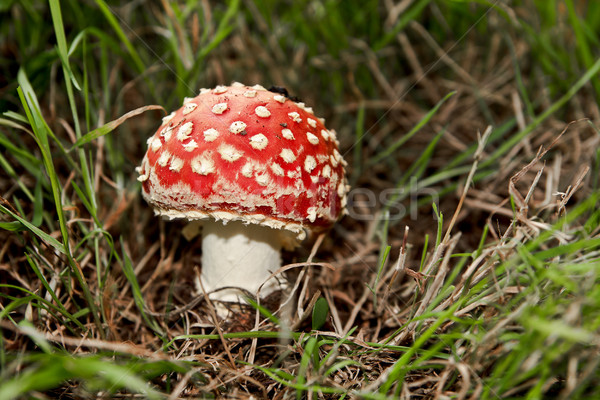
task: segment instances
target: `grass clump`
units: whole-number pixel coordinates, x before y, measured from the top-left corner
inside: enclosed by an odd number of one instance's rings
[[[600,396],[598,364],[600,307],[600,199],[599,60],[600,4],[575,1],[408,1],[238,2],[61,2],[4,2],[0,9],[0,309],[0,399],[25,398],[140,396],[155,398],[241,397],[284,398],[594,398]],[[329,233],[307,248],[284,254],[288,278],[296,288],[293,305],[285,310],[254,303],[232,321],[215,324],[208,304],[195,294],[190,276],[201,263],[199,242],[178,236],[182,224],[157,221],[141,198],[134,170],[163,114],[199,89],[233,81],[283,86],[315,109],[338,133],[352,185],[348,215]]]

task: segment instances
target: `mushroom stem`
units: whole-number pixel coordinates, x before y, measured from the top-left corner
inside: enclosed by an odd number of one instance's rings
[[[282,287],[274,277],[266,282],[271,274],[279,269],[281,265],[280,251],[281,247],[280,232],[274,229],[262,226],[234,221],[224,225],[220,222],[207,222],[203,225],[202,260],[201,278],[204,289],[212,300],[232,302],[242,302],[245,290],[254,296],[259,288],[264,282],[259,295],[263,297]],[[215,291],[226,286],[232,288]]]

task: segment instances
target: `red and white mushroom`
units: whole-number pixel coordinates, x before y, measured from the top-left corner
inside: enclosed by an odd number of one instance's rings
[[[240,288],[254,295],[263,283],[260,295],[266,295],[281,287],[277,279],[268,277],[281,266],[280,247],[293,248],[309,234],[328,230],[343,213],[348,189],[344,175],[345,162],[339,152],[335,131],[326,129],[323,119],[314,116],[312,109],[281,94],[272,92],[258,85],[250,87],[236,82],[230,86],[218,86],[213,89],[202,89],[197,97],[185,99],[182,107],[164,118],[157,132],[148,141],[148,150],[138,170],[144,199],[152,205],[156,214],[171,219],[202,220],[203,231],[201,280],[205,290],[211,293],[210,298],[225,301],[239,301],[241,291],[231,288]]]

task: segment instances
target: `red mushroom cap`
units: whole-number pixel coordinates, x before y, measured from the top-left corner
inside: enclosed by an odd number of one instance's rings
[[[327,229],[339,218],[345,206],[347,186],[344,174],[345,162],[339,152],[335,131],[326,129],[323,119],[315,117],[311,109],[280,94],[271,92],[260,86],[249,87],[235,82],[232,86],[218,86],[213,89],[202,89],[198,97],[185,99],[183,107],[167,116],[158,130],[148,141],[148,149],[139,170],[144,199],[155,208],[155,213],[172,218],[183,218],[198,220],[211,218],[226,221],[238,220],[291,231],[301,240],[306,232],[316,232]]]

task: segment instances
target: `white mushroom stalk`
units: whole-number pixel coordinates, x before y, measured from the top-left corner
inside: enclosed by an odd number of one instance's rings
[[[202,285],[198,288],[199,292],[206,291],[211,299],[228,302],[242,302],[246,296],[255,297],[260,287],[260,297],[265,297],[275,291],[283,288],[281,277],[268,278],[281,267],[281,247],[280,232],[271,228],[236,221],[225,224],[213,221],[204,223],[202,233],[202,268],[201,277]]]

